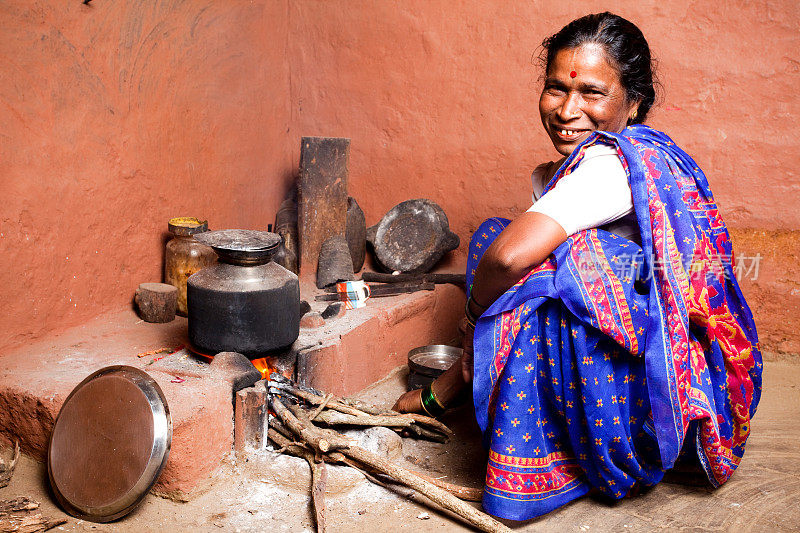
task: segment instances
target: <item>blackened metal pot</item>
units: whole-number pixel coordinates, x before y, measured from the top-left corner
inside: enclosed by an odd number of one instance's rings
[[[269,232],[250,230],[223,230],[196,234],[195,238],[212,247],[219,257],[219,262],[192,275],[187,284],[189,341],[198,352],[211,355],[224,351],[238,352],[250,357],[257,357],[289,346],[297,339],[299,332],[300,310],[300,294],[298,276],[270,260],[282,241],[279,235]]]

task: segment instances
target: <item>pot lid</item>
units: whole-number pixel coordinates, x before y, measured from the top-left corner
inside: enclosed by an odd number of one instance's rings
[[[278,234],[267,231],[232,229],[205,232],[194,235],[195,239],[213,248],[222,260],[226,260],[235,264],[258,264],[268,262],[271,257],[281,243],[281,238]]]
[[[162,391],[158,385],[147,373],[134,367],[117,365],[98,370],[82,381],[69,395],[62,406],[55,423],[48,451],[48,475],[56,498],[65,510],[74,516],[96,522],[107,522],[121,517],[133,510],[142,500],[156,481],[167,460],[171,443],[172,425],[168,407]]]

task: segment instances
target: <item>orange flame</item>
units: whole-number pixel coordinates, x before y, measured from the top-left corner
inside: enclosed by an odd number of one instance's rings
[[[251,361],[256,369],[261,373],[263,379],[268,379],[273,372],[276,372],[290,379],[292,378],[290,371],[282,372],[278,367],[273,365],[273,359],[269,356],[264,358],[254,359]]]
[[[275,358],[271,357],[261,357],[263,358],[253,359],[251,361],[255,368],[261,373],[262,379],[268,379],[273,372],[277,372],[287,378],[293,379],[292,375],[293,371],[291,368],[281,371],[278,367],[273,364]],[[210,363],[214,359],[214,355],[205,354],[200,352],[193,347],[190,347],[191,351],[197,355],[202,359]]]

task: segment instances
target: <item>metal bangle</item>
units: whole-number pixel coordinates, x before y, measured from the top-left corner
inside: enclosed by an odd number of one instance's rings
[[[423,411],[425,415],[435,418],[427,409],[425,405],[425,396],[424,389],[420,389],[421,395],[421,406]]]
[[[471,298],[466,301],[465,307],[465,315],[469,324],[474,328],[479,316],[472,312],[470,308],[469,303]]]
[[[445,413],[446,409],[445,408],[436,396],[432,389],[432,385],[429,385],[422,389],[421,397],[423,409],[430,415],[435,418],[437,418]]]
[[[474,305],[484,311],[489,308],[487,307],[489,306],[484,306],[476,301],[471,291],[469,298],[467,300],[471,300]]]

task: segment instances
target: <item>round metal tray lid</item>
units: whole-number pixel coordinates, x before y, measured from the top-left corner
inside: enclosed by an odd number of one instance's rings
[[[133,510],[142,500],[156,481],[167,460],[171,443],[172,425],[168,407],[162,391],[158,385],[147,373],[134,367],[117,365],[100,369],[82,381],[69,395],[62,406],[55,423],[48,453],[48,474],[55,496],[64,509],[74,516],[96,522],[106,522],[117,519]]]

